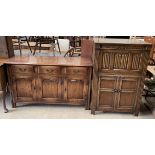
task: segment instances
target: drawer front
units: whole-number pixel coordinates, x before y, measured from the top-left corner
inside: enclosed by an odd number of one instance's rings
[[[87,75],[89,71],[90,70],[86,67],[66,67],[66,74],[69,75]]]
[[[61,68],[60,67],[52,66],[39,66],[39,73],[42,74],[46,74],[59,75],[61,74]]]
[[[24,74],[22,73],[26,74],[30,74],[34,73],[34,67],[31,65],[12,65],[11,68],[12,73],[13,73]]]

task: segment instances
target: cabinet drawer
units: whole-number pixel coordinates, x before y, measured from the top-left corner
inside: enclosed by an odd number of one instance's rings
[[[88,69],[87,67],[66,67],[66,74],[67,74],[71,75],[70,74],[77,75],[81,74],[79,75],[84,74],[82,75],[87,75],[89,70]]]
[[[11,68],[12,73],[16,73],[23,74],[24,73],[29,74],[32,73],[30,74],[34,73],[34,67],[30,65],[12,65]]]
[[[52,66],[39,66],[39,73],[43,74],[47,74],[60,75],[61,73],[61,68],[60,67]]]

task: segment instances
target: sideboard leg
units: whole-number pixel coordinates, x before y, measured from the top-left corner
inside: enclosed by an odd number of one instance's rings
[[[135,112],[135,114],[134,115],[138,117],[139,113],[140,112]]]
[[[3,103],[4,113],[7,113],[8,111],[8,109],[6,107],[6,101],[5,103],[6,96],[6,92],[4,90],[2,93]]]
[[[11,103],[12,101],[12,108],[16,108],[16,104],[12,99]]]
[[[137,104],[136,108],[135,109],[134,115],[137,116],[139,115],[140,109],[140,104]]]
[[[91,109],[91,114],[95,115],[95,109]]]

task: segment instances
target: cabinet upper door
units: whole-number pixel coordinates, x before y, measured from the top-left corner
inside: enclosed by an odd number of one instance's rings
[[[56,101],[54,102],[59,101],[63,99],[62,88],[62,81],[60,77],[54,76],[56,77],[44,75],[39,75],[39,78],[36,79],[36,83],[38,87],[37,90],[37,100],[51,102]]]
[[[12,85],[13,87],[13,91],[14,89],[13,94],[14,92],[13,97],[14,97],[16,101],[20,102],[20,101],[22,102],[23,101],[27,102],[25,101],[31,101],[35,100],[36,96],[35,85],[35,80],[32,76],[24,75],[26,76],[21,76],[13,77]]]
[[[113,111],[114,105],[116,101],[116,92],[115,94],[116,90],[118,81],[117,82],[117,77],[113,76],[103,76],[105,77],[100,77],[99,79],[98,88],[99,86],[98,94],[97,99],[98,97],[97,104],[97,109],[100,110],[100,109],[102,110],[104,109],[106,111]]]
[[[96,57],[98,57],[98,59],[95,59],[95,65],[97,60],[98,62],[99,73],[100,72],[116,72],[116,73],[120,72],[120,73],[129,71],[133,73],[140,74],[144,70],[146,70],[147,61],[149,57],[149,54],[150,48],[146,46],[142,46],[124,45],[115,45],[111,46],[105,46],[101,47],[98,49],[96,49]],[[96,64],[95,66],[97,66]]]
[[[139,90],[140,78],[138,77],[120,77],[119,82],[118,92],[117,99],[117,103],[115,105],[115,110],[127,112],[132,112],[134,109],[135,105],[136,105],[138,100],[137,99],[139,91],[137,90]]]
[[[73,102],[71,103],[76,104],[80,105],[79,104],[83,105],[87,103],[86,102],[88,99],[88,79],[86,79],[75,77],[67,77],[64,82],[65,82],[64,85],[64,93],[65,97],[64,95],[66,101]]]

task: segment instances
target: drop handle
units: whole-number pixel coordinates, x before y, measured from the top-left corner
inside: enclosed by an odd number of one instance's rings
[[[119,93],[123,91],[119,89],[118,92]]]
[[[113,92],[117,92],[119,91],[115,88],[111,91]]]

